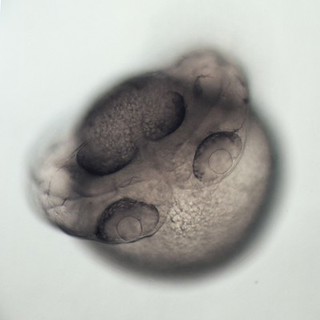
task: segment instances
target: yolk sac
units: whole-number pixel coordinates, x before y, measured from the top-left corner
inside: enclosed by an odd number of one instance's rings
[[[114,257],[122,263],[155,271],[201,270],[205,267],[214,267],[232,257],[248,240],[257,222],[263,214],[272,189],[274,167],[273,152],[266,130],[249,103],[249,92],[246,79],[241,69],[230,60],[214,51],[200,50],[186,55],[170,66],[131,78],[110,88],[97,99],[79,119],[75,119],[69,131],[57,139],[39,154],[39,161],[33,161],[32,176],[34,195],[48,219],[67,233],[87,239],[88,246],[108,258]]]

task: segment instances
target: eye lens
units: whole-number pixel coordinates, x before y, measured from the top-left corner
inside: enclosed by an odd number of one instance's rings
[[[140,237],[142,232],[142,227],[140,222],[137,218],[131,217],[125,217],[118,223],[117,228],[118,235],[125,241],[131,241],[136,239]]]
[[[153,205],[127,198],[124,198],[113,203],[105,210],[99,222],[97,229],[97,238],[105,242],[112,243],[118,243],[133,242],[153,234],[158,230],[159,218],[159,213],[156,207]]]
[[[195,177],[199,180],[204,182],[213,181],[229,172],[234,166],[242,150],[242,143],[240,137],[236,133],[230,132],[218,132],[209,136],[201,142],[196,151],[193,162],[193,170]]]
[[[209,166],[212,171],[218,174],[223,174],[225,173],[232,167],[233,161],[232,157],[228,151],[221,149],[213,152],[209,158]]]

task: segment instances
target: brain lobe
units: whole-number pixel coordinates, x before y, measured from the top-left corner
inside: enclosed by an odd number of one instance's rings
[[[239,67],[229,59],[213,51],[204,50],[190,53],[172,65],[149,73],[130,78],[110,88],[95,101],[80,118],[74,121],[69,132],[58,137],[41,152],[32,170],[33,191],[38,203],[49,220],[69,234],[90,240],[90,247],[108,257],[115,257],[122,262],[162,272],[193,269],[217,265],[223,260],[233,255],[246,240],[261,213],[270,188],[273,165],[270,143],[261,122],[252,111],[246,78]]]

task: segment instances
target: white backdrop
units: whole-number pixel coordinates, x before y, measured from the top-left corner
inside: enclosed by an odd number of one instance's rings
[[[3,1],[0,22],[0,102],[1,122],[0,169],[1,212],[0,237],[0,320],[115,319],[215,319],[308,320],[320,318],[320,257],[320,216],[319,207],[320,173],[319,87],[320,69],[320,46],[319,1],[281,0],[184,0],[141,1],[118,0],[73,1],[11,0]],[[274,132],[279,150],[281,176],[271,218],[254,244],[234,262],[217,273],[199,279],[175,281],[139,276],[101,260],[83,246],[83,242],[65,235],[43,223],[28,204],[25,192],[26,158],[34,143],[53,121],[71,110],[81,109],[106,86],[127,74],[161,66],[180,54],[198,46],[213,46],[232,53],[241,61],[249,76],[252,96],[258,103],[258,109]]]

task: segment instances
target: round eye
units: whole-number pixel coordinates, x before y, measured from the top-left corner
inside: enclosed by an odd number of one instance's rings
[[[150,236],[155,233],[158,229],[157,227],[159,223],[159,213],[155,206],[143,202],[139,202],[129,198],[125,198],[115,202],[106,208],[99,222],[96,235],[102,241],[110,243],[120,243],[133,242],[145,237]]]
[[[240,154],[242,149],[242,143],[240,138],[235,132],[218,132],[209,136],[201,142],[196,151],[193,162],[193,170],[195,177],[201,181],[206,182],[213,181],[222,176],[230,172],[235,165],[236,161]]]
[[[168,91],[170,92],[165,92],[160,95],[151,95],[146,103],[146,107],[144,111],[144,115],[143,128],[142,128],[144,135],[147,139],[155,141],[160,139],[172,133],[179,128],[183,121],[185,116],[186,108],[183,96],[176,92],[172,92]]]

